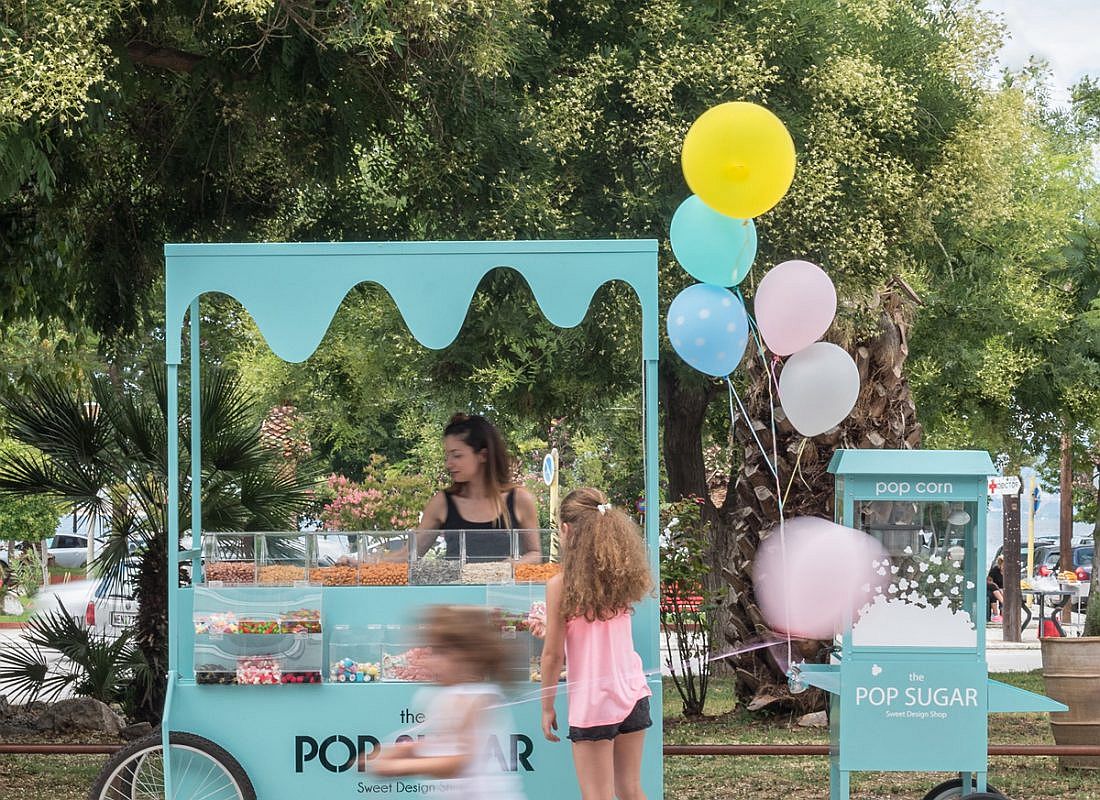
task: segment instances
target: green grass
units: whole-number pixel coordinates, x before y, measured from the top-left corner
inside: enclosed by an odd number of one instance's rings
[[[32,613],[31,606],[33,602],[33,598],[21,597],[18,598],[25,611],[20,615],[8,615],[0,614],[0,622],[25,622],[30,619]]]
[[[823,800],[828,797],[828,770],[826,757],[673,757],[665,759],[665,798],[677,800]],[[666,743],[827,743],[826,731],[798,728],[788,715],[752,716],[737,707],[730,679],[720,678],[713,681],[705,720],[686,722],[680,715],[680,700],[671,682],[666,680],[664,706]],[[82,800],[107,756],[0,756],[0,797],[33,800]],[[1100,771],[1060,771],[1055,758],[996,757],[990,760],[989,782],[1014,800],[1100,800]],[[852,778],[852,800],[920,800],[932,786],[950,777],[944,773],[860,773]],[[1052,743],[1045,714],[1003,714],[990,717],[990,741],[996,743]],[[996,674],[992,678],[1032,691],[1043,692],[1043,677],[1037,672]]]
[[[722,757],[671,756],[665,759],[665,796],[671,800],[701,800],[746,799],[821,800],[828,797],[828,768],[826,756]],[[713,743],[828,743],[826,730],[799,728],[789,715],[751,716],[736,706],[730,679],[717,678],[708,695],[705,720],[688,722],[681,717],[681,702],[671,681],[666,681],[664,703],[666,744]],[[1013,800],[1100,800],[1100,771],[1060,770],[1056,758],[997,757],[990,759],[989,782]],[[884,800],[891,797],[920,800],[931,787],[954,776],[942,773],[858,773],[852,777],[851,796],[852,800]],[[1053,744],[1046,714],[999,714],[990,716],[990,743]],[[1043,693],[1042,672],[991,674],[992,678],[1034,692]]]
[[[4,790],[2,797],[30,800],[84,800],[95,778],[108,756],[4,755],[0,757],[0,785]]]
[[[50,576],[69,576],[71,580],[84,580],[87,576],[85,567],[67,567],[51,566],[48,568]]]

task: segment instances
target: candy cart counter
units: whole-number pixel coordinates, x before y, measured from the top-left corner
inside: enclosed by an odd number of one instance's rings
[[[217,741],[234,741],[233,755],[241,764],[275,760],[279,767],[248,774],[258,797],[273,796],[291,785],[337,797],[377,792],[415,792],[432,784],[375,780],[358,764],[358,755],[404,739],[419,721],[420,692],[432,690],[418,623],[423,607],[433,604],[473,604],[497,610],[502,638],[513,642],[515,659],[507,699],[516,729],[492,747],[502,769],[529,776],[531,786],[539,785],[538,774],[572,775],[569,746],[548,744],[540,735],[541,640],[530,635],[531,618],[545,613],[545,581],[561,568],[547,559],[476,561],[465,559],[465,542],[485,531],[447,532],[459,540],[458,556],[448,558],[442,532],[360,532],[348,535],[346,555],[320,557],[315,533],[206,533],[203,538],[203,561],[195,587],[180,592],[181,612],[193,623],[180,632],[178,674],[172,697],[172,726]],[[644,612],[636,614],[635,637],[642,643],[649,637]],[[420,555],[416,536],[438,539],[432,548]],[[660,667],[647,658],[647,670],[656,676]],[[210,709],[240,709],[239,713],[211,714]],[[565,691],[561,691],[559,713],[565,718]],[[548,544],[550,531],[539,532]]]
[[[533,666],[538,647],[522,624],[556,566],[520,559],[514,544],[508,558],[484,562],[464,558],[461,535],[440,536],[423,554],[409,533],[353,535],[343,543],[335,535],[199,533],[203,530],[203,318],[204,297],[213,294],[238,300],[276,357],[298,363],[314,355],[344,298],[365,281],[385,289],[418,345],[439,350],[456,341],[475,293],[491,270],[506,266],[527,281],[539,309],[553,325],[570,328],[582,323],[599,288],[612,282],[629,288],[638,301],[642,386],[641,422],[645,496],[652,509],[659,503],[657,401],[660,317],[656,240],[608,241],[378,242],[165,245],[165,323],[169,646],[166,702],[159,736],[128,745],[105,765],[90,795],[101,800],[131,798],[142,792],[156,797],[285,800],[302,797],[357,798],[372,794],[429,794],[440,787],[424,780],[376,781],[358,764],[358,754],[391,744],[421,721],[417,694],[427,689],[416,627],[419,609],[430,603],[474,603],[501,609],[502,636],[514,637],[530,659],[517,664],[509,705],[516,729],[491,743],[492,768],[517,773],[530,800],[565,800],[580,796],[567,743],[550,744],[541,737],[540,706]],[[661,706],[659,615],[655,598],[640,605],[633,619],[636,646],[651,677],[655,709]],[[645,794],[656,800],[663,795],[660,725],[647,732],[642,774]],[[651,513],[643,519],[651,568],[658,573],[658,517]],[[182,587],[176,577],[189,569],[195,585]],[[189,471],[188,503],[182,499],[183,467]],[[181,547],[181,534],[190,529],[192,545]],[[561,720],[565,718],[565,692],[559,692]]]

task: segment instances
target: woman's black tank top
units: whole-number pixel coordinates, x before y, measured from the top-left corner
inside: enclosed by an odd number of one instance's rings
[[[514,489],[507,492],[506,505],[511,523],[502,515],[495,520],[484,522],[468,521],[462,517],[451,494],[444,492],[447,509],[447,515],[443,524],[443,531],[473,530],[486,532],[466,537],[466,557],[469,562],[501,561],[512,557],[511,536],[511,528],[515,527]],[[445,533],[446,558],[458,558],[460,554],[460,536],[456,533]]]

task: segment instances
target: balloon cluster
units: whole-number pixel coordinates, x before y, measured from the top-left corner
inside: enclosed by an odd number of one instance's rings
[[[750,270],[756,255],[757,236],[753,218],[770,210],[788,192],[795,171],[795,148],[789,132],[773,113],[753,103],[729,102],[708,109],[693,123],[684,140],[681,157],[684,176],[693,193],[678,207],[671,222],[670,237],[673,253],[682,267],[701,283],[687,287],[670,303],[666,328],[674,350],[694,369],[715,377],[727,377],[740,364],[754,326],[767,348],[777,357],[789,356],[778,379],[780,402],[789,421],[803,436],[815,436],[839,424],[853,409],[859,390],[859,373],[851,357],[839,346],[819,341],[834,320],[837,303],[835,288],[824,270],[800,259],[781,263],[765,274],[754,295],[755,320],[749,314],[737,287]]]

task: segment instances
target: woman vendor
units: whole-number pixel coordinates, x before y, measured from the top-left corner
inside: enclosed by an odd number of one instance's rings
[[[538,563],[541,559],[537,509],[533,496],[525,489],[513,484],[508,454],[499,431],[483,416],[459,413],[453,416],[443,432],[446,467],[453,485],[431,497],[424,510],[417,539],[417,550],[421,556],[434,545],[438,538],[433,531],[444,530],[445,558],[459,558],[460,552],[459,530],[486,532],[466,537],[466,559],[471,562],[501,561],[512,558],[511,529],[519,531],[518,556],[520,561]]]

